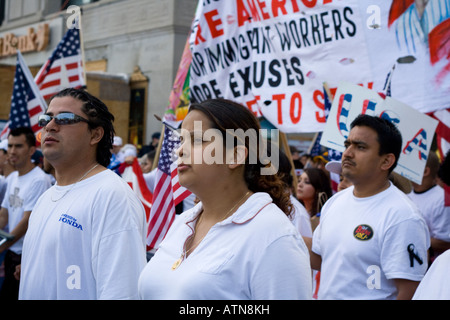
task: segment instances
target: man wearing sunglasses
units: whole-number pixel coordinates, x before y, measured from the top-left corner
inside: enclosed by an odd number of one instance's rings
[[[21,270],[20,299],[70,300],[75,299],[137,299],[137,285],[140,272],[146,263],[145,252],[146,221],[144,208],[132,189],[116,174],[106,168],[109,164],[114,133],[113,122],[114,118],[104,103],[83,90],[73,89],[65,89],[52,98],[46,113],[39,118],[39,123],[42,128],[41,144],[44,157],[55,169],[56,184],[40,198],[31,215],[29,229],[25,239]]]

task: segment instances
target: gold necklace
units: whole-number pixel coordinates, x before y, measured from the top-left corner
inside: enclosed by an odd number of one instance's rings
[[[76,184],[82,180],[92,171],[99,165],[98,163],[94,166],[83,175],[77,182],[73,184],[71,188],[64,193],[60,198],[55,200],[51,197],[52,202],[56,202],[60,200],[65,197],[67,193],[68,193],[74,188]]]
[[[183,251],[179,259],[176,260],[172,266],[172,270],[176,270],[179,267],[183,260],[189,252],[197,247],[201,242],[206,237],[207,233],[194,245],[192,245],[190,249],[186,250]],[[249,191],[228,211],[226,214],[219,222],[223,221],[224,220],[229,217],[232,212],[251,191]],[[202,216],[201,215],[198,219],[198,220],[194,229],[194,234],[192,235],[195,235],[197,228],[198,225]]]

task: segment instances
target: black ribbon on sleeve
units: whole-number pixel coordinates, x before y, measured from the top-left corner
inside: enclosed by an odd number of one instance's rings
[[[407,248],[407,250],[409,254],[410,263],[410,267],[414,267],[414,260],[415,260],[421,265],[423,264],[423,260],[420,257],[415,251],[415,247],[414,244],[409,244]]]

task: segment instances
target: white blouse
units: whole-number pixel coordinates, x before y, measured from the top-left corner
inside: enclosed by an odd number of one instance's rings
[[[138,285],[140,299],[201,300],[232,300],[299,299],[311,299],[312,291],[312,281],[308,250],[297,230],[283,212],[273,202],[267,193],[256,193],[249,198],[233,215],[212,227],[197,248],[173,271],[172,266],[182,255],[186,240],[192,235],[198,215],[202,210],[201,203],[181,215],[176,219],[155,255],[142,271]]]

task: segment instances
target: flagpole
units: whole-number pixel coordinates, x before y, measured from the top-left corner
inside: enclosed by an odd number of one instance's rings
[[[330,103],[332,103],[334,99],[333,94],[332,96],[331,91],[327,82],[324,82],[323,85],[328,96],[330,101]]]
[[[32,91],[36,98],[37,100],[38,98],[41,104],[44,109],[44,113],[46,111],[48,107],[46,102],[44,98],[42,96],[34,81],[34,79],[20,51],[18,50],[17,51],[18,60],[22,66],[22,70],[29,84]]]
[[[87,87],[87,81],[86,68],[85,57],[84,42],[84,38],[82,28],[82,13],[81,8],[79,12],[79,17],[78,22],[79,24],[80,44],[82,59],[83,69],[82,67],[83,72],[84,82],[86,89]]]

